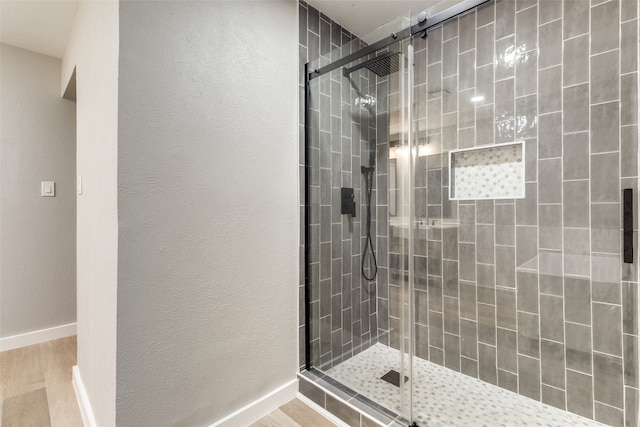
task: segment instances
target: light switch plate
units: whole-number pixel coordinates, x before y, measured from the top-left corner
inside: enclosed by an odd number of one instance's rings
[[[44,197],[55,197],[55,182],[50,182],[44,181],[42,182],[41,183],[41,195]]]
[[[77,178],[77,193],[78,195],[82,195],[83,193],[83,189],[82,176],[78,175]]]

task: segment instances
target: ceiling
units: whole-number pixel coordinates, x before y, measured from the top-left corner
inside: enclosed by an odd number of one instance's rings
[[[308,0],[306,2],[338,23],[344,28],[361,38],[381,26],[409,12],[414,16],[423,11],[431,11],[431,14],[449,7],[460,0]]]
[[[61,58],[64,52],[78,5],[79,0],[0,0],[0,42],[48,55]],[[358,37],[362,37],[384,24],[410,12],[414,16],[425,9],[434,13],[461,1],[459,0],[308,0],[308,3],[334,20]]]
[[[64,52],[78,5],[79,0],[0,0],[0,42],[54,57],[61,58]]]

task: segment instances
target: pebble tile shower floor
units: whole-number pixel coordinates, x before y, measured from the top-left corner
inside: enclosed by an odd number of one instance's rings
[[[414,417],[421,427],[478,426],[508,426],[604,426],[599,423],[539,402],[424,360],[415,358]],[[395,412],[400,413],[400,389],[380,378],[390,370],[399,370],[400,360],[399,351],[379,343],[327,371],[327,375]]]

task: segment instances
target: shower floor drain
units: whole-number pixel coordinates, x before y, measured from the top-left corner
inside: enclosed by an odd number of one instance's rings
[[[399,371],[391,370],[388,372],[379,379],[381,379],[397,387],[400,387],[400,375]],[[404,375],[404,379],[405,383],[408,381],[408,377]]]

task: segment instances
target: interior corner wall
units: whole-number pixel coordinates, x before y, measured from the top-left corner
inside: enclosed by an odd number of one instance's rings
[[[63,93],[74,67],[76,68],[77,108],[77,175],[82,177],[82,195],[77,196],[77,271],[78,369],[89,399],[92,411],[99,426],[115,426],[116,354],[117,235],[118,224],[117,209],[117,154],[118,60],[119,38],[118,27],[118,1],[80,1],[62,65],[62,86],[58,92]]]
[[[60,60],[5,44],[0,44],[0,303],[0,339],[76,322],[75,211],[75,104],[59,97]],[[56,185],[56,197],[41,197],[41,181],[54,181]]]
[[[296,378],[297,366],[298,191],[297,182],[297,4],[293,1],[186,2],[182,1],[124,1],[120,3],[119,121],[118,181],[119,185],[117,408],[117,426],[207,425],[215,422]]]

